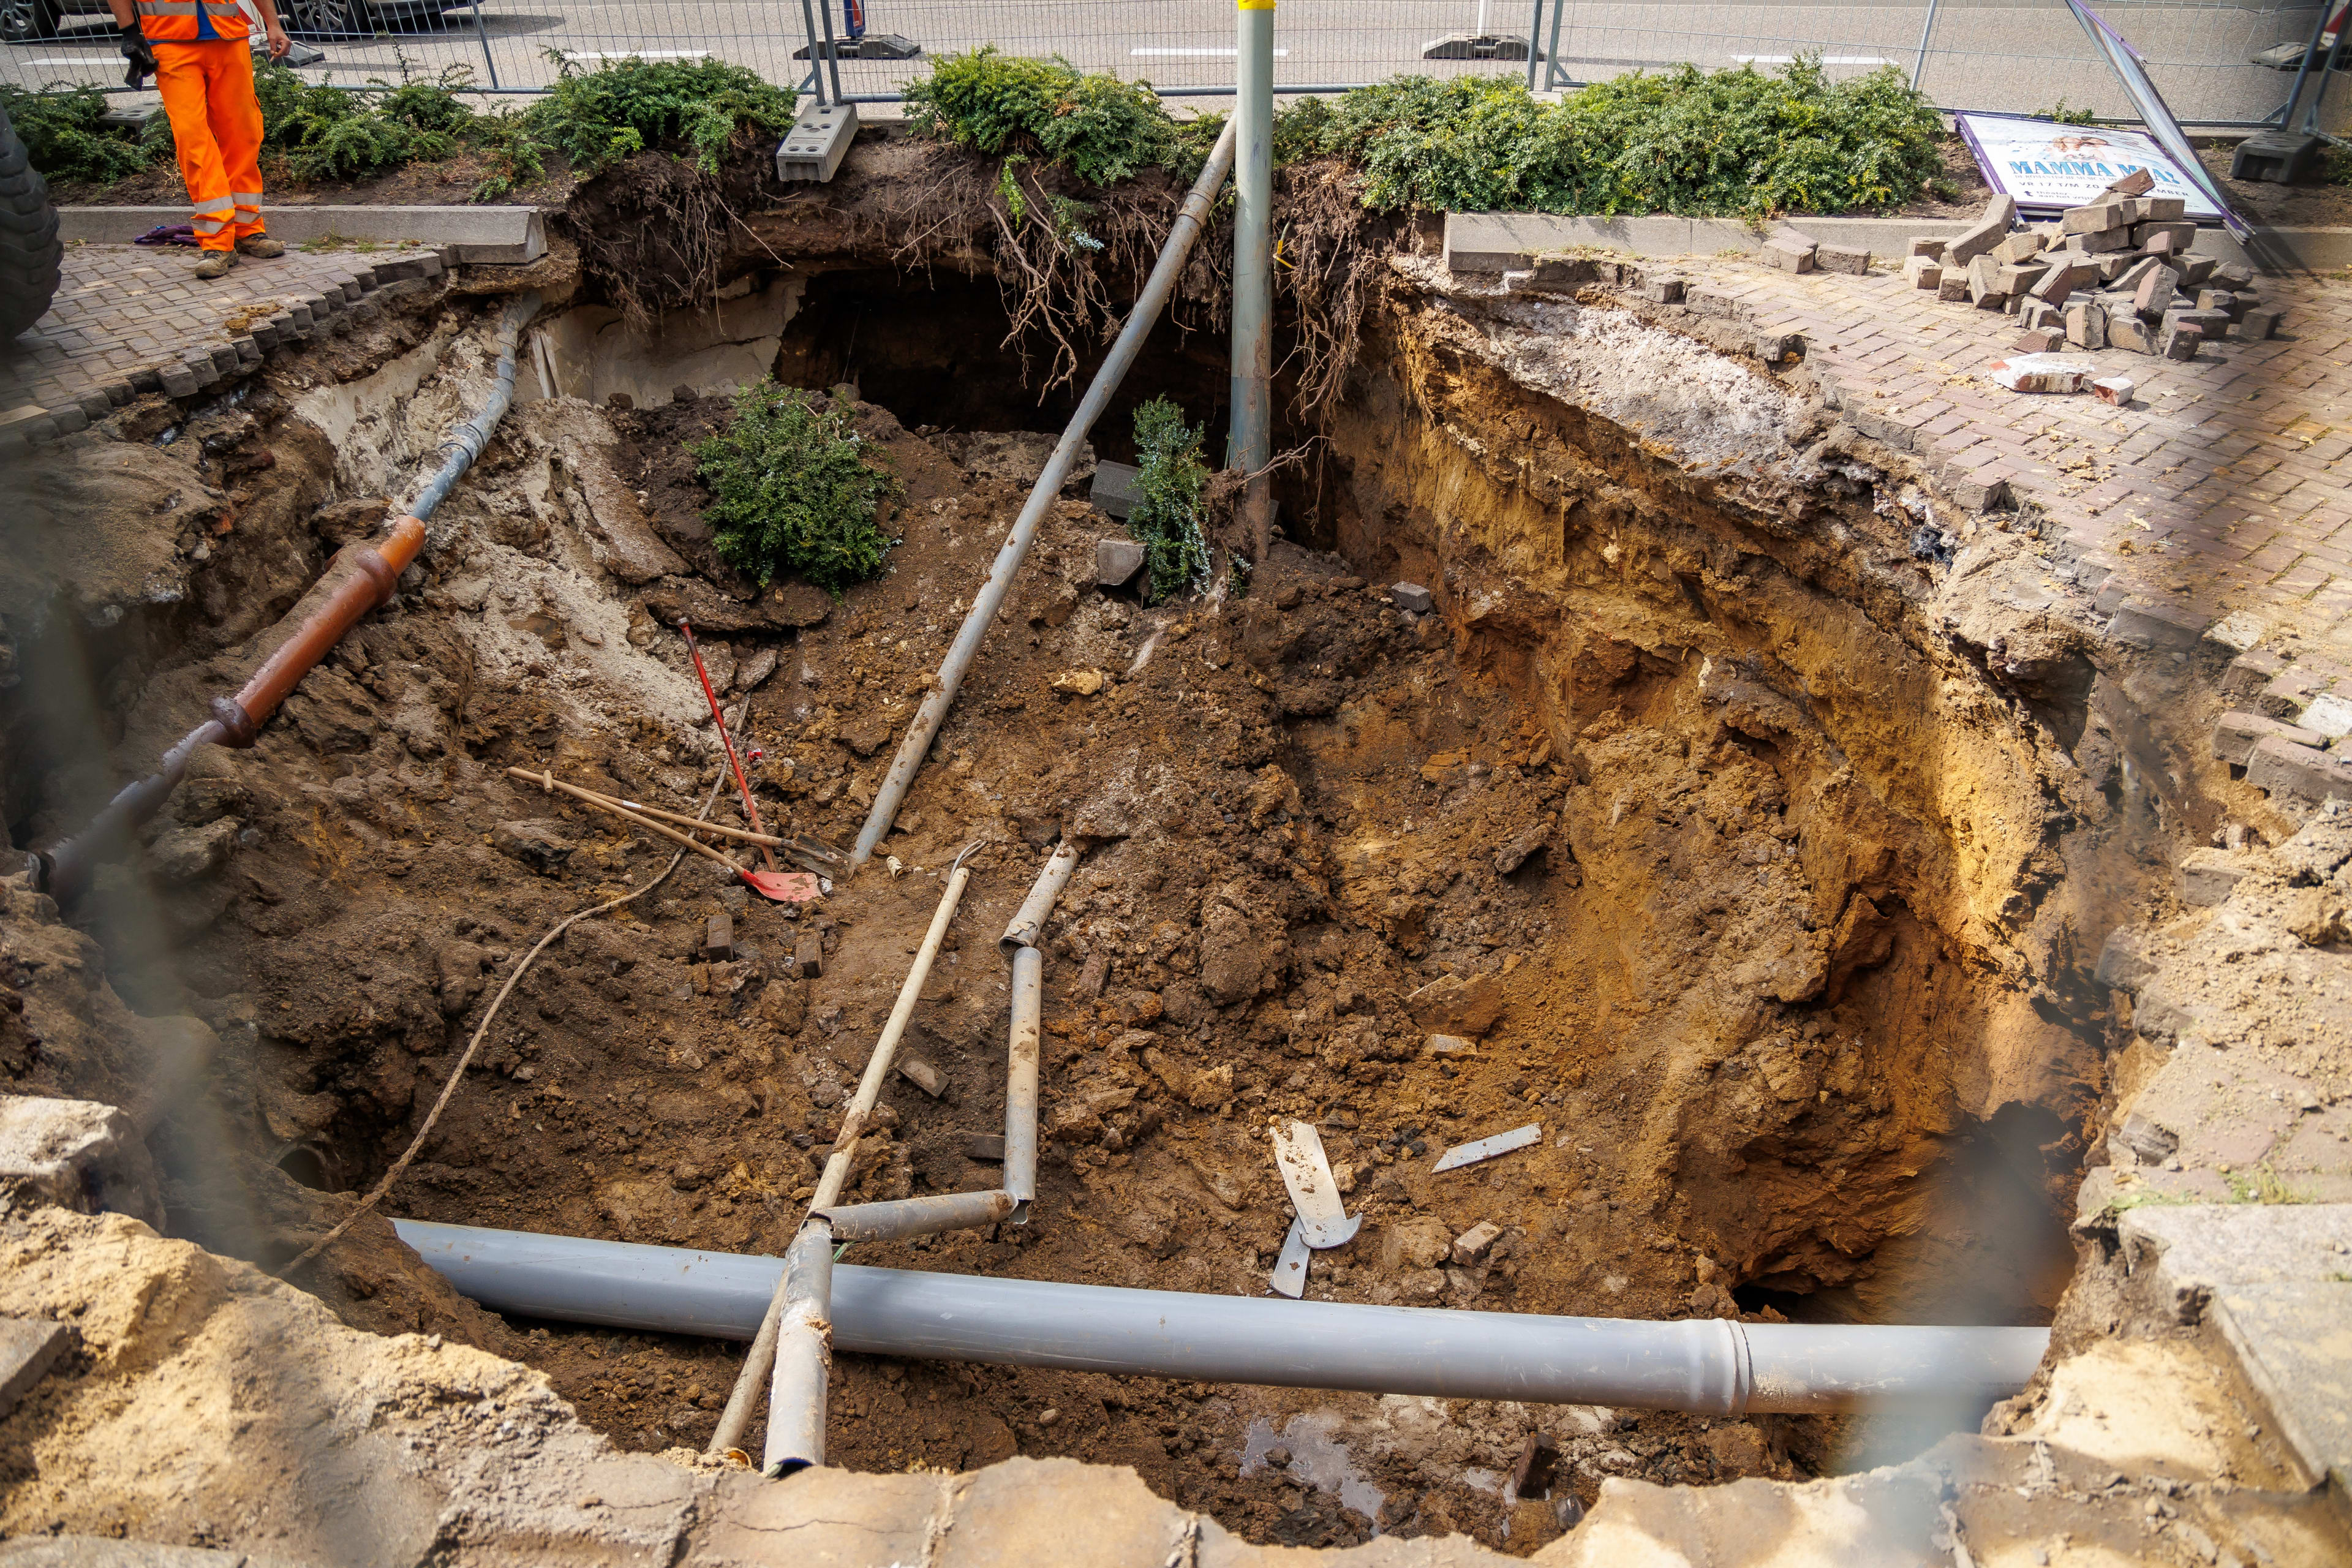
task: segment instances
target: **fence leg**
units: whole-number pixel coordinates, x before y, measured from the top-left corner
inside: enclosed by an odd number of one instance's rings
[[[824,68],[828,74],[833,102],[838,103],[844,100],[838,69],[838,47],[831,23],[830,5],[834,0],[815,0],[816,9],[822,20],[824,48]]]
[[[1910,85],[1915,91],[1919,89],[1940,0],[1928,0]]]
[[[498,89],[499,86],[494,60],[488,39],[486,29],[481,14],[479,0],[475,0],[470,7],[476,30],[484,58],[489,86],[493,90]]]
[[[1235,180],[1235,210],[1229,466],[1260,477],[1248,481],[1242,497],[1242,513],[1256,564],[1262,564],[1271,540],[1271,482],[1263,473],[1270,462],[1270,396],[1272,306],[1271,148],[1275,0],[1238,0]]]
[[[1528,37],[1528,55],[1527,85],[1530,92],[1536,91],[1540,51],[1538,41],[1540,37],[1543,10],[1543,0],[1533,0],[1530,26]]]
[[[812,0],[801,0],[810,59],[808,83],[813,89],[818,106],[822,108],[829,105],[824,78],[824,63],[818,55],[821,47],[816,18],[812,7]],[[828,4],[831,0],[814,0],[817,5]]]
[[[1553,0],[1550,33],[1546,57],[1544,79],[1547,90],[1558,90],[1570,83],[1565,79],[1559,62],[1559,37],[1566,0]]]

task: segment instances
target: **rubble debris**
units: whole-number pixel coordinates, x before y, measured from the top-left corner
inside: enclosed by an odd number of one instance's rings
[[[962,1139],[962,1151],[967,1159],[982,1163],[1003,1163],[1004,1157],[1004,1139],[1001,1133],[969,1133]]]
[[[500,822],[494,826],[489,837],[491,847],[543,876],[559,873],[574,850],[573,843],[549,822],[533,819]]]
[[[1427,1036],[1423,1053],[1430,1058],[1460,1059],[1473,1058],[1477,1055],[1477,1048],[1474,1041],[1455,1036],[1439,1033]]]
[[[1097,540],[1096,550],[1096,579],[1098,586],[1108,589],[1123,587],[1132,582],[1142,569],[1147,558],[1147,550],[1140,542],[1119,536],[1106,536]]]
[[[1815,242],[1793,230],[1782,229],[1767,237],[1759,254],[1766,265],[1789,272],[1801,274],[1813,271],[1815,264]]]
[[[1548,1434],[1537,1431],[1528,1434],[1509,1478],[1511,1492],[1516,1498],[1543,1500],[1549,1498],[1556,1480],[1559,1454],[1558,1443]]]
[[[2013,392],[2032,394],[2080,392],[2096,369],[2084,361],[2067,359],[2046,352],[2028,352],[1993,362],[1988,368],[1989,377],[1997,384]]]
[[[1819,242],[1814,248],[1813,258],[1815,266],[1822,271],[1856,276],[1867,275],[1873,255],[1867,247],[1848,246],[1827,242]]]
[[[2240,880],[2252,869],[2252,861],[2247,855],[2221,848],[2190,849],[2176,868],[2179,890],[2183,902],[2193,907],[2210,907],[2225,902]]]
[[[732,962],[735,953],[731,916],[723,910],[709,916],[701,954],[706,962],[715,963]]]
[[[2160,356],[2169,361],[2184,362],[2195,359],[2205,338],[2205,327],[2195,322],[2174,321],[2164,326],[2159,340]]]
[[[1308,1247],[1320,1249],[1342,1245],[1355,1236],[1362,1222],[1361,1215],[1349,1216],[1318,1131],[1311,1123],[1292,1121],[1276,1122],[1269,1129],[1276,1162],[1290,1196],[1304,1239]]]
[[[2118,407],[2128,406],[2137,390],[2135,382],[2119,375],[2095,379],[2090,383],[2091,389],[2100,401]]]
[[[1077,668],[1060,672],[1052,678],[1049,683],[1050,689],[1061,694],[1086,697],[1098,694],[1108,683],[1108,678],[1102,670],[1092,668]]]
[[[946,1099],[950,1086],[945,1077],[935,1068],[919,1058],[907,1058],[897,1064],[897,1073],[914,1084],[926,1094],[935,1100]]]
[[[1387,590],[1390,600],[1399,608],[1412,614],[1428,614],[1434,606],[1433,594],[1423,584],[1399,581]]]
[[[1902,271],[1906,281],[1915,288],[1925,290],[1939,290],[1944,275],[1944,266],[1939,258],[1915,254],[1905,260]]]
[[[1494,1244],[1502,1236],[1502,1228],[1491,1221],[1482,1220],[1454,1238],[1451,1246],[1450,1256],[1456,1266],[1464,1268],[1475,1268],[1485,1261]]]
[[[1130,465],[1099,461],[1096,465],[1089,499],[1096,508],[1110,516],[1123,520],[1129,517],[1139,494],[1139,468]]]
[[[1547,819],[1539,819],[1529,824],[1496,852],[1493,862],[1497,874],[1508,875],[1516,871],[1533,856],[1545,850],[1550,839],[1552,824]]]
[[[2009,232],[2016,217],[2016,204],[2012,197],[2001,194],[1992,197],[1976,224],[1960,235],[1947,241],[1943,258],[1948,267],[1966,266],[1990,251]]]
[[[1907,241],[1906,257],[1941,261],[1946,254],[1946,241],[1940,237],[1915,237]]]
[[[71,1343],[72,1331],[63,1324],[44,1320],[20,1317],[0,1317],[0,1420],[5,1420],[25,1395],[30,1392],[66,1352]]]
[[[1313,1252],[1307,1240],[1302,1220],[1294,1215],[1269,1279],[1269,1286],[1276,1292],[1295,1300],[1302,1297],[1307,1282]]]
[[[1534,1144],[1541,1139],[1541,1126],[1538,1122],[1452,1147],[1444,1152],[1432,1168],[1433,1173],[1462,1168]]]
[[[791,976],[799,979],[814,979],[822,976],[824,961],[822,935],[814,929],[802,931],[796,940],[790,968]]]

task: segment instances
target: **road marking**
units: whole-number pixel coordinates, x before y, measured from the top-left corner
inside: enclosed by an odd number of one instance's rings
[[[1134,47],[1129,50],[1131,58],[1234,58],[1237,54],[1236,47]],[[1272,52],[1276,58],[1286,58],[1290,52],[1286,48],[1276,48]]]
[[[58,67],[61,66],[82,67],[108,66],[120,63],[119,57],[100,57],[96,58],[36,58],[26,62],[33,67]]]
[[[1820,63],[1825,65],[1853,66],[1884,66],[1894,62],[1879,57],[1834,57],[1825,56],[1821,58]],[[1735,63],[1747,64],[1791,64],[1794,57],[1736,55],[1731,57]]]
[[[698,59],[710,57],[710,50],[650,50],[625,49],[606,51],[564,51],[564,58],[571,60],[599,60],[630,58],[660,59]]]

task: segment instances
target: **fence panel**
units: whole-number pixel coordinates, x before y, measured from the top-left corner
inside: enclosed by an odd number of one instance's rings
[[[1329,89],[1402,73],[1528,75],[1554,86],[1690,63],[1711,70],[1750,61],[1767,69],[1800,53],[1819,53],[1834,75],[1894,65],[1916,79],[1941,108],[2033,113],[2064,103],[2108,117],[2130,115],[2118,86],[2057,0],[1284,0],[1277,19],[1277,82],[1284,90]],[[296,33],[327,49],[328,61],[310,73],[346,85],[462,67],[478,87],[509,91],[542,89],[565,59],[588,68],[617,57],[718,57],[791,84],[809,69],[803,6],[796,0],[483,0],[443,13],[429,0],[278,0]],[[865,0],[868,36],[902,35],[924,52],[910,59],[843,58],[841,86],[854,99],[894,99],[936,56],[987,45],[1150,81],[1169,96],[1215,96],[1232,84],[1234,13],[1227,0]],[[2261,47],[2306,38],[2316,15],[2312,0],[2244,0],[2240,4],[2105,0],[2101,13],[2142,51],[2178,114],[2194,124],[2252,123],[2276,114],[2291,78],[2246,62]],[[28,88],[57,81],[120,82],[104,0],[0,0],[0,79]],[[1432,44],[1483,35],[1511,40],[1502,58],[1424,58]],[[823,22],[842,32],[845,0],[832,0]],[[1545,59],[1532,71],[1523,50],[1531,28]],[[2336,121],[2352,91],[2337,92]]]

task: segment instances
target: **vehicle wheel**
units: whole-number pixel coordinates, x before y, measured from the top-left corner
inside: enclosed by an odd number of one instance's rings
[[[0,0],[0,43],[15,44],[50,38],[57,36],[61,7],[59,0]]]
[[[0,108],[0,343],[11,342],[46,314],[59,283],[62,253],[58,218],[42,174],[34,168],[4,109]]]
[[[373,20],[362,0],[289,0],[282,12],[289,31],[299,36],[343,38],[372,37],[374,31]],[[0,0],[2,5],[13,0]]]

